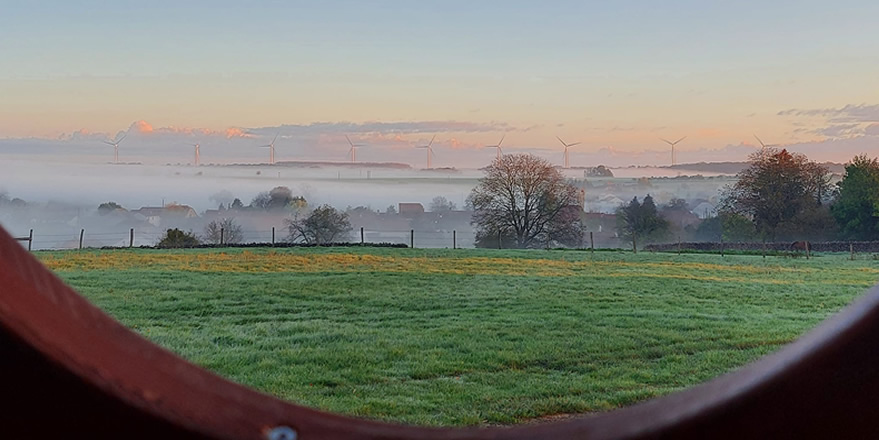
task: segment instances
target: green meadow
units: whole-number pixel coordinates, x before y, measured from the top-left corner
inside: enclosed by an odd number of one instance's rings
[[[557,415],[607,411],[690,387],[733,370],[787,344],[851,302],[879,279],[879,260],[848,261],[847,255],[818,255],[810,260],[772,257],[599,252],[385,249],[361,248],[293,249],[136,250],[37,252],[38,257],[78,291],[133,330],[193,362],[237,382],[297,403],[353,416],[421,425],[463,426],[523,423]]]

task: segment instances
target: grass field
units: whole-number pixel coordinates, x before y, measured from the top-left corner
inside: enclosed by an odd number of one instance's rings
[[[845,256],[823,255],[811,260],[746,256],[688,255],[604,252],[443,250],[342,248],[322,249],[128,250],[36,253],[42,261],[100,307],[146,337],[223,376],[298,403],[355,416],[425,425],[472,425],[517,423],[552,415],[610,410],[688,387],[731,370],[781,347],[852,301],[879,278],[879,261],[847,261]]]

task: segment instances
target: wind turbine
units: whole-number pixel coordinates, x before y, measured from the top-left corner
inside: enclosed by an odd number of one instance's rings
[[[561,139],[557,136],[557,139],[563,144],[565,148],[564,153],[564,167],[565,169],[569,168],[569,154],[568,150],[569,148],[580,144],[580,142],[573,143],[569,144],[566,143]]]
[[[761,149],[765,150],[766,148],[775,147],[779,145],[777,144],[770,144],[768,145],[763,142],[755,133],[754,136],[757,139],[761,146]]]
[[[198,143],[194,144],[190,144],[194,147],[194,151],[195,157],[194,163],[196,167],[200,166],[200,145],[201,144]]]
[[[672,142],[663,138],[659,139],[671,146],[671,150],[672,166],[676,165],[675,156],[675,146],[680,142],[687,138],[685,136],[673,142]]]
[[[415,148],[422,148],[427,150],[427,170],[431,169],[431,160],[432,156],[436,156],[435,155],[432,149],[432,144],[435,139],[436,135],[434,135],[428,144],[424,146],[418,146]]]
[[[361,144],[354,144],[347,135],[345,135],[346,139],[348,142],[351,148],[350,148],[349,152],[351,156],[351,162],[354,163],[356,162],[356,149],[365,145]]]
[[[258,148],[269,148],[270,150],[270,164],[274,165],[275,161],[275,149],[274,145],[279,135],[276,134],[276,135],[271,143],[266,145],[259,146]]]
[[[110,145],[114,147],[114,163],[118,164],[118,146],[127,135],[127,133],[126,133],[119,139],[114,142],[106,141],[102,141],[106,144]]]
[[[505,137],[505,135],[504,134],[498,143],[499,144],[486,146],[486,148],[496,148],[497,150],[497,159],[501,159],[502,153],[501,145]]]

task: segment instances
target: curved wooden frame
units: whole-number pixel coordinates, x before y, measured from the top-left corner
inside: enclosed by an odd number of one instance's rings
[[[580,438],[601,439],[684,438],[877,438],[879,433],[879,289],[873,288],[866,296],[791,345],[735,372],[688,390],[612,412],[538,425],[490,428],[431,428],[395,425],[355,419],[298,406],[238,385],[200,368],[132,332],[89,303],[46,269],[5,231],[0,232],[0,438],[128,438],[283,439],[484,439]]]

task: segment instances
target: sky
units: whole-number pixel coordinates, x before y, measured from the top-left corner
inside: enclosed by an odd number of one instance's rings
[[[434,166],[482,166],[495,156],[490,146],[502,137],[504,152],[533,152],[559,163],[563,147],[556,138],[581,143],[571,150],[571,165],[669,164],[668,146],[660,140],[687,137],[678,147],[677,162],[742,160],[758,146],[754,133],[768,144],[776,144],[821,160],[844,162],[860,152],[876,156],[879,125],[879,2],[869,1],[592,1],[324,1],[320,2],[160,1],[4,1],[0,22],[0,156],[38,155],[105,161],[113,155],[100,141],[130,135],[120,149],[121,160],[161,163],[192,160],[182,152],[190,143],[201,143],[203,161],[267,161],[266,152],[254,149],[278,135],[277,160],[348,160],[346,135],[367,146],[357,152],[361,160],[405,162],[424,167],[425,150],[415,150],[436,135]]]

